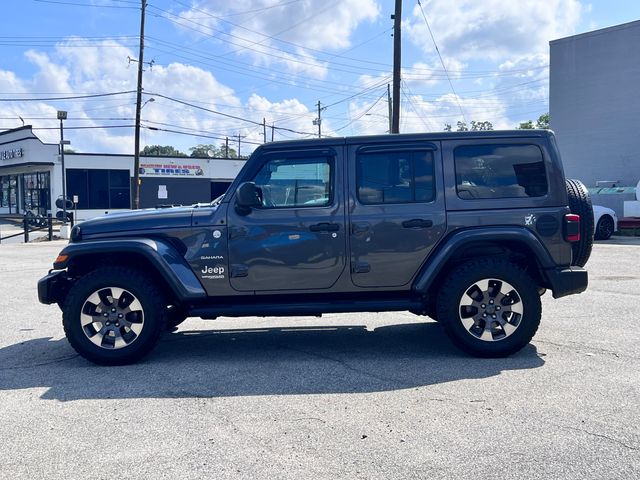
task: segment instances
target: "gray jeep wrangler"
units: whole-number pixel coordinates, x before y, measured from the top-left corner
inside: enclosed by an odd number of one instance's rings
[[[46,304],[57,303],[63,311],[63,326],[70,344],[84,357],[98,364],[124,364],[138,361],[154,347],[164,331],[191,317],[214,319],[218,317],[314,315],[332,312],[408,311],[438,320],[455,345],[474,356],[503,357],[522,349],[533,338],[541,318],[541,295],[549,289],[556,298],[585,291],[588,280],[584,266],[590,254],[593,236],[593,217],[587,191],[579,181],[566,180],[552,131],[506,131],[392,135],[279,142],[263,145],[255,151],[225,195],[210,204],[113,214],[75,225],[68,245],[62,250],[48,275],[38,282],[39,300]]]

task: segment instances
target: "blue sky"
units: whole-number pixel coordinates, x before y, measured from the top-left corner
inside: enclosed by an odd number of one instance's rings
[[[171,144],[184,151],[198,143],[217,143],[225,136],[242,138],[244,154],[263,141],[263,117],[276,139],[305,138],[315,133],[316,103],[321,101],[324,135],[380,134],[388,130],[386,86],[391,81],[393,0],[235,0],[148,0],[145,60],[155,62],[144,74],[145,101],[151,99],[142,110],[142,144]],[[489,121],[497,128],[511,128],[548,110],[548,41],[557,38],[640,19],[640,2],[559,0],[483,0],[422,0],[422,10],[417,1],[403,0],[403,67],[401,132],[442,130],[445,123]],[[127,57],[138,58],[139,0],[4,0],[0,64],[0,99],[34,99],[30,101],[1,102],[0,128],[14,128],[25,122],[39,129],[36,133],[46,141],[57,141],[55,110],[69,110],[68,137],[78,151],[127,153],[133,150],[134,93],[120,94],[135,89],[136,67]],[[427,17],[452,84],[446,77],[423,18]],[[46,97],[117,93],[111,96],[53,101]]]

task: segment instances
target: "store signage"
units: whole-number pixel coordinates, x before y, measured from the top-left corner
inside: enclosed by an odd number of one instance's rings
[[[0,160],[8,160],[16,158],[21,158],[24,156],[24,152],[22,148],[17,148],[13,149],[7,150],[0,152]]]
[[[204,171],[200,165],[190,164],[182,164],[170,163],[166,164],[160,163],[140,163],[140,175],[151,176],[204,176]]]

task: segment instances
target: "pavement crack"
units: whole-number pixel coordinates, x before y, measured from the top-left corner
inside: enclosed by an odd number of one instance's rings
[[[355,373],[370,377],[382,382],[386,382],[399,383],[397,379],[376,375],[365,370],[359,369],[351,365],[343,360],[326,355],[301,349],[295,348],[289,346],[281,345],[281,347],[286,349],[300,353],[306,354],[306,355],[327,360],[332,362],[337,363],[346,369]]]
[[[640,358],[632,355],[627,354],[598,347],[591,346],[584,344],[576,342],[562,343],[549,341],[547,340],[542,340],[535,338],[534,343],[550,345],[561,348],[567,348],[578,349],[587,352],[597,352],[597,353],[615,356],[617,359],[622,357],[637,360],[639,360]]]
[[[603,434],[592,432],[588,430],[581,428],[564,425],[550,423],[550,424],[560,428],[576,431],[592,436],[610,441],[630,450],[636,451],[640,451],[640,448],[630,445],[620,440],[610,436]]]
[[[34,368],[42,366],[50,365],[63,362],[77,357],[80,355],[74,353],[73,355],[62,357],[48,361],[29,365],[21,365],[4,367],[0,367],[0,371],[24,369]]]

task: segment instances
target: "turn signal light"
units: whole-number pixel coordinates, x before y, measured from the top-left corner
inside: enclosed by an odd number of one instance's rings
[[[566,214],[564,218],[564,236],[566,241],[573,242],[580,242],[580,216],[576,214]]]
[[[62,254],[58,255],[54,263],[57,264],[63,263],[68,259],[68,255],[65,255]]]

